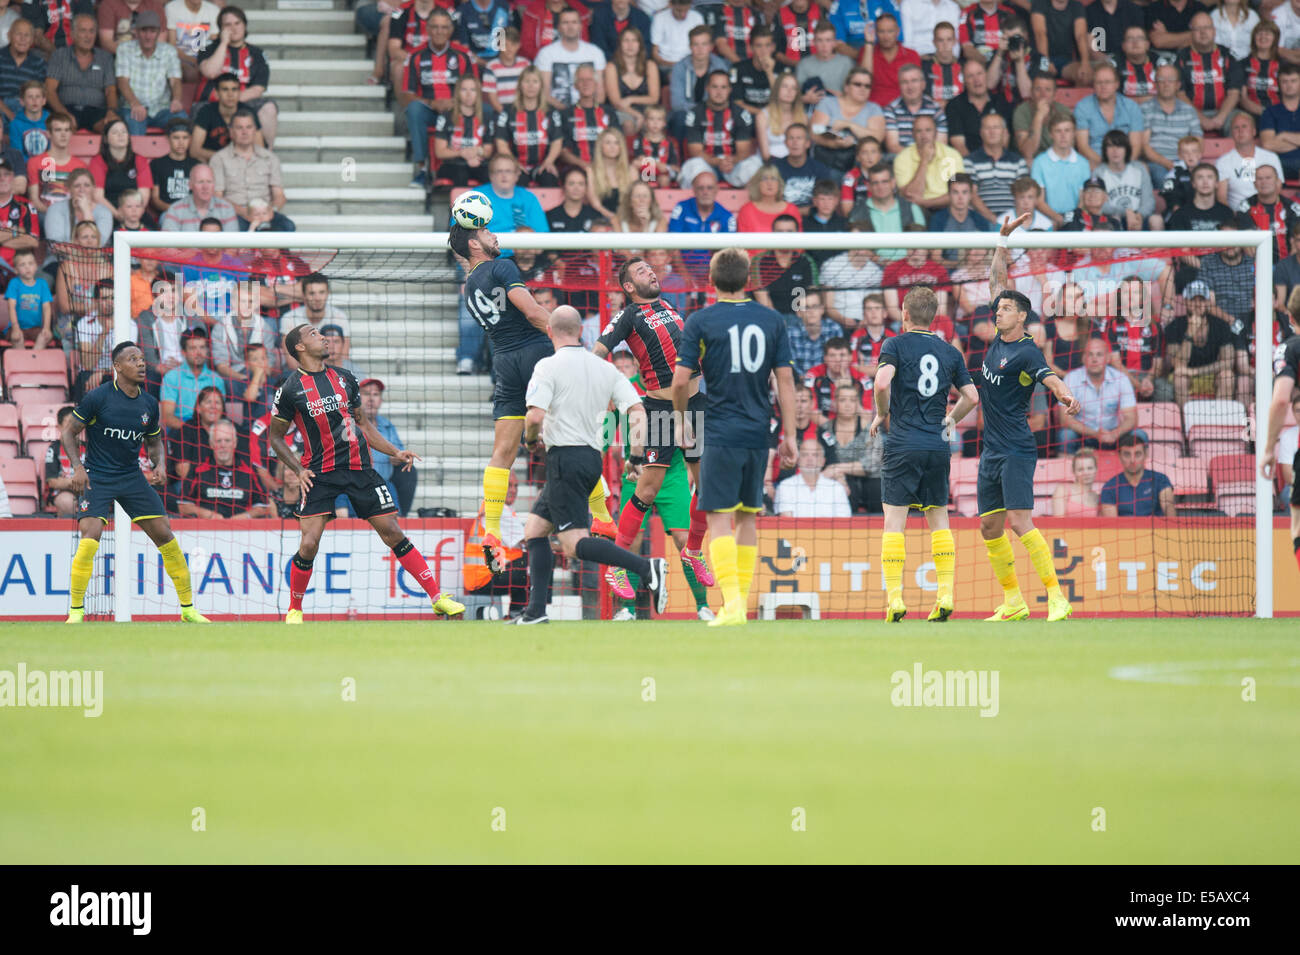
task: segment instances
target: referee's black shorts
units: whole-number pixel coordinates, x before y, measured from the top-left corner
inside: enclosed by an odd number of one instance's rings
[[[590,523],[589,499],[593,489],[602,476],[602,458],[599,452],[588,446],[567,446],[548,449],[546,457],[546,483],[531,512],[552,524],[558,533],[576,528],[587,529]]]
[[[540,360],[554,354],[554,346],[549,340],[535,342],[513,351],[493,354],[493,372],[495,379],[492,420],[523,418],[527,413],[526,396],[527,388],[535,367]]]

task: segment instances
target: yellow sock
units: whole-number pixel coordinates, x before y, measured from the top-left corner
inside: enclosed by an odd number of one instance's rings
[[[1039,530],[1035,528],[1020,538],[1031,559],[1033,565],[1049,595],[1057,598],[1061,593],[1054,566],[1051,550],[1049,546]]]
[[[82,538],[72,559],[70,579],[70,608],[75,609],[84,609],[84,595],[93,572],[93,561],[99,545],[99,541],[88,538]]]
[[[758,547],[753,545],[737,545],[737,570],[741,596],[747,605],[756,566]]]
[[[738,569],[738,549],[734,536],[723,536],[713,538],[710,543],[710,553],[713,563],[714,573],[726,605],[732,605],[741,601],[741,593]]]
[[[905,561],[905,541],[904,534],[900,532],[882,532],[882,542],[881,561],[888,599],[891,601],[902,598],[902,584]]]
[[[605,482],[602,476],[593,489],[589,497],[589,509],[595,519],[602,522],[610,522],[612,519],[606,503],[607,498]]]
[[[484,468],[483,481],[483,490],[485,533],[493,535],[499,538],[501,533],[500,522],[508,489],[510,471],[507,469],[488,466]]]
[[[160,547],[159,551],[162,556],[164,568],[171,579],[175,588],[180,605],[184,607],[192,605],[192,591],[190,574],[178,541],[174,538]]]
[[[1018,604],[1024,602],[1018,583],[1015,567],[1015,561],[1010,540],[1005,532],[1000,537],[990,540],[985,540],[988,556],[996,577],[1004,590],[1005,603]]]
[[[955,577],[955,543],[950,529],[933,530],[931,536],[932,558],[935,564],[938,593],[939,597],[952,597]]]

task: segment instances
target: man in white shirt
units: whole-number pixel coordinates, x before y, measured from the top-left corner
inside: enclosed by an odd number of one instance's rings
[[[565,9],[559,14],[557,39],[541,48],[534,63],[541,72],[548,105],[556,109],[565,109],[576,104],[579,96],[574,79],[579,66],[590,65],[601,76],[607,63],[603,52],[593,44],[582,40],[582,21],[580,15],[572,9]],[[598,84],[596,94],[597,102],[605,103],[605,91],[602,84]]]
[[[1281,33],[1278,43],[1278,55],[1285,62],[1300,63],[1300,0],[1284,0],[1281,4],[1273,9],[1269,14]]]
[[[873,252],[865,249],[852,249],[832,257],[825,262],[821,274],[821,283],[829,292],[826,301],[826,315],[847,330],[853,330],[859,325],[863,311],[863,302],[868,294],[879,291],[883,276],[883,268],[872,258]]]
[[[576,309],[566,305],[553,310],[547,322],[556,353],[537,362],[526,390],[527,411],[523,439],[530,452],[546,447],[547,481],[526,522],[524,538],[528,557],[530,591],[527,609],[511,623],[526,625],[548,622],[546,607],[554,562],[549,536],[554,530],[565,556],[621,568],[640,575],[653,597],[659,614],[667,609],[666,559],[647,559],[617,546],[612,540],[590,536],[589,497],[602,475],[605,413],[612,400],[626,421],[630,440],[628,462],[635,468],[644,464],[647,419],[643,403],[628,379],[612,363],[596,357],[581,345],[582,320]]]
[[[1137,422],[1136,399],[1132,383],[1124,372],[1109,363],[1110,347],[1104,338],[1091,338],[1085,348],[1082,366],[1067,373],[1064,380],[1067,387],[1078,398],[1080,407],[1077,415],[1062,414],[1059,440],[1065,453],[1071,454],[1084,444],[1105,449],[1114,448],[1121,435],[1133,430]]]
[[[319,330],[326,325],[336,325],[341,329],[344,345],[344,357],[349,355],[351,342],[349,321],[346,313],[327,301],[330,293],[328,278],[320,273],[313,273],[302,280],[304,303],[285,312],[280,319],[280,336],[285,336],[294,328],[303,324],[310,324]],[[290,356],[289,364],[296,369],[296,363]]]
[[[1277,170],[1279,181],[1285,180],[1280,159],[1276,153],[1256,145],[1256,129],[1255,118],[1245,111],[1236,113],[1231,123],[1230,132],[1235,148],[1221,156],[1214,162],[1220,179],[1217,188],[1217,199],[1234,211],[1238,211],[1249,197],[1256,193],[1255,182],[1255,171],[1259,166],[1268,165]]]
[[[210,0],[170,0],[164,8],[164,17],[167,24],[166,42],[177,48],[181,60],[184,82],[192,82],[198,79],[197,54],[219,31],[217,23],[220,8]]]
[[[695,27],[703,24],[703,16],[692,8],[691,0],[672,0],[671,4],[653,15],[651,26],[652,57],[662,70],[671,70],[674,65],[690,54],[689,32]]]
[[[844,486],[822,473],[825,462],[825,454],[818,439],[805,439],[800,446],[798,473],[784,480],[777,486],[774,502],[774,509],[778,516],[801,518],[851,517],[853,512]]]
[[[900,9],[902,36],[907,37],[907,46],[922,56],[934,55],[935,51],[933,36],[935,27],[940,23],[946,22],[956,30],[961,20],[962,10],[954,0],[900,0]]]

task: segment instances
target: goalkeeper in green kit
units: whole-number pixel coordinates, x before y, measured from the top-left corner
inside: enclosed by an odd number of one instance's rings
[[[683,453],[679,448],[674,450],[672,462],[665,474],[663,482],[649,510],[645,513],[640,529],[630,548],[635,553],[640,553],[642,536],[649,527],[652,516],[657,513],[680,553],[687,547],[692,491]],[[698,581],[688,560],[681,559],[684,575],[694,597],[699,619],[712,621],[714,614],[708,605],[707,588]],[[612,618],[616,621],[637,620],[635,594],[639,592],[641,583],[636,574],[628,573],[634,596],[619,601],[622,605]],[[629,352],[621,351],[612,356],[614,361],[640,394],[644,393],[637,371],[637,362]],[[636,490],[638,473],[634,469],[631,473],[625,472],[619,496],[620,502],[626,502]],[[629,454],[627,427],[620,427],[624,461]]]

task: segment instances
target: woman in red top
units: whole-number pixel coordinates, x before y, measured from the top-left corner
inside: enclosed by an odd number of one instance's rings
[[[791,215],[802,230],[802,220],[797,206],[784,199],[784,181],[774,165],[764,164],[755,174],[748,186],[750,201],[743,205],[737,215],[737,232],[769,233],[773,231],[773,223],[781,215]],[[752,250],[751,254],[758,254],[758,250]]]
[[[95,183],[94,197],[96,202],[109,207],[116,221],[121,221],[122,215],[118,207],[119,197],[128,189],[141,189],[148,195],[154,183],[148,160],[135,154],[131,147],[131,138],[125,120],[113,118],[105,127],[100,154],[90,159],[89,168]]]

